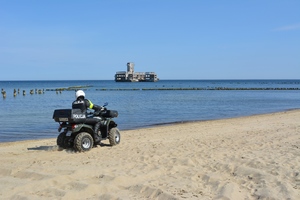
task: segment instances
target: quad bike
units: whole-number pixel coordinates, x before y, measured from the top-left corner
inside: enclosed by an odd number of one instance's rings
[[[73,148],[77,151],[81,152],[88,151],[94,146],[101,143],[101,140],[109,139],[110,145],[114,146],[120,143],[120,133],[116,123],[111,119],[118,116],[118,112],[114,110],[107,110],[106,107],[109,103],[105,103],[102,110],[100,112],[96,112],[82,113],[80,109],[59,109],[54,111],[53,115],[53,119],[60,124],[58,131],[60,133],[57,138],[57,144],[61,149]],[[87,119],[92,117],[96,117],[100,119],[101,123],[100,128],[100,132],[98,132],[98,136],[100,136],[100,142],[95,143],[94,132],[94,124],[89,124]],[[64,130],[61,132],[59,131]]]

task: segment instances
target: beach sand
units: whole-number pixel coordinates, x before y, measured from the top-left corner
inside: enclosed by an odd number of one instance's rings
[[[102,146],[97,147],[88,152],[77,153],[72,150],[58,151],[55,138],[51,139],[5,143],[0,143],[0,199],[102,199],[106,200],[117,199],[237,199],[300,199],[300,110],[293,110],[284,112],[229,119],[187,123],[159,126],[135,130],[121,131],[121,144],[110,148],[108,141],[104,141]]]

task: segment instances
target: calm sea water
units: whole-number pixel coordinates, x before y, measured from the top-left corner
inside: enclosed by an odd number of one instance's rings
[[[86,96],[96,104],[101,105],[105,102],[109,102],[108,109],[118,110],[120,116],[115,119],[120,130],[132,129],[160,124],[189,121],[206,120],[227,118],[274,112],[300,108],[300,90],[211,90],[218,87],[225,88],[300,88],[300,80],[163,80],[153,83],[117,83],[113,81],[97,81],[92,80],[88,81],[0,81],[0,88],[5,90],[7,94],[6,98],[0,97],[0,142],[15,141],[46,138],[55,138],[58,134],[57,130],[58,124],[52,119],[53,111],[56,109],[70,108],[75,96],[75,91],[65,91],[57,94],[55,88],[64,88],[78,86],[90,86],[85,89]],[[46,91],[42,94],[29,94],[30,89],[43,89]],[[20,89],[20,94],[14,97],[13,92],[14,89]],[[186,90],[189,88],[201,88],[201,90]],[[26,95],[21,94],[24,89],[26,91]],[[185,90],[178,90],[178,88],[184,88]],[[161,90],[167,88],[171,90]]]

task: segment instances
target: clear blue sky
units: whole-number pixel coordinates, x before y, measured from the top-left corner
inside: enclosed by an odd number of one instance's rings
[[[0,0],[0,80],[90,80],[113,80],[116,71],[125,71],[127,62],[135,62],[135,72],[155,71],[161,79],[300,79],[300,0],[151,0]]]

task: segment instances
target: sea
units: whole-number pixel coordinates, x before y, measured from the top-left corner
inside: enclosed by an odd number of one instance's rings
[[[115,120],[122,135],[122,131],[154,126],[162,126],[167,124],[230,118],[283,111],[300,108],[300,79],[298,80],[160,80],[156,82],[115,82],[111,80],[64,80],[42,81],[0,81],[0,89],[6,92],[6,97],[0,96],[0,142],[7,142],[51,138],[57,138],[59,124],[53,120],[53,113],[55,109],[69,109],[75,99],[75,89],[84,89],[87,98],[91,100],[94,104],[101,105],[108,101],[107,109],[118,111],[119,115]],[[30,94],[31,89],[33,94]]]

